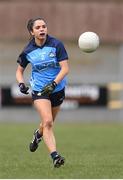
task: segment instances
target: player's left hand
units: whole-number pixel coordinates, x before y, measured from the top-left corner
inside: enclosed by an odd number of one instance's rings
[[[54,80],[53,82],[45,86],[41,92],[41,95],[49,95],[53,92],[57,85],[57,84]]]

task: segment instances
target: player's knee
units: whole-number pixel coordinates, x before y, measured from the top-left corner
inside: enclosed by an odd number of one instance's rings
[[[51,119],[46,119],[43,124],[43,128],[52,128],[53,124],[53,120]]]

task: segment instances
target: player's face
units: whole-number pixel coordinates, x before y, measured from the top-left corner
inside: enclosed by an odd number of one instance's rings
[[[35,38],[36,39],[41,40],[45,40],[47,35],[47,28],[46,23],[42,20],[36,20],[34,23],[33,27],[33,31],[31,33]]]

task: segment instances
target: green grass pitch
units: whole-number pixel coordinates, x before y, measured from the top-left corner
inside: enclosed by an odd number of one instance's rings
[[[53,168],[51,159],[47,149],[44,142],[41,143],[38,150],[34,153],[29,152],[28,146],[31,139],[33,130],[37,127],[37,124],[29,123],[0,123],[0,179],[24,179],[58,179],[62,178],[69,179],[89,179],[94,178],[100,179],[102,178],[107,179],[111,178],[115,179],[123,179],[123,124],[101,124],[103,123],[98,124],[68,123],[56,123],[54,128],[56,137],[58,150],[64,155],[66,159],[66,163],[63,167],[56,169]]]

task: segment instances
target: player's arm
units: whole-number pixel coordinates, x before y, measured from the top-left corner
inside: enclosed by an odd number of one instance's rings
[[[59,62],[61,69],[59,73],[54,80],[56,83],[57,84],[67,75],[69,71],[68,60],[64,60]]]
[[[68,60],[68,55],[66,50],[62,42],[60,42],[59,44],[58,42],[56,53],[57,59],[61,68],[60,72],[58,74],[54,80],[58,85],[62,79],[67,75],[69,71]]]
[[[16,72],[16,78],[18,83],[24,83],[24,79],[23,76],[24,72],[24,68],[20,65],[18,65]]]
[[[28,91],[29,87],[26,87],[25,85],[23,76],[25,68],[24,68],[20,65],[18,65],[16,72],[16,78],[19,85],[19,86],[21,93],[26,94],[30,93]]]

